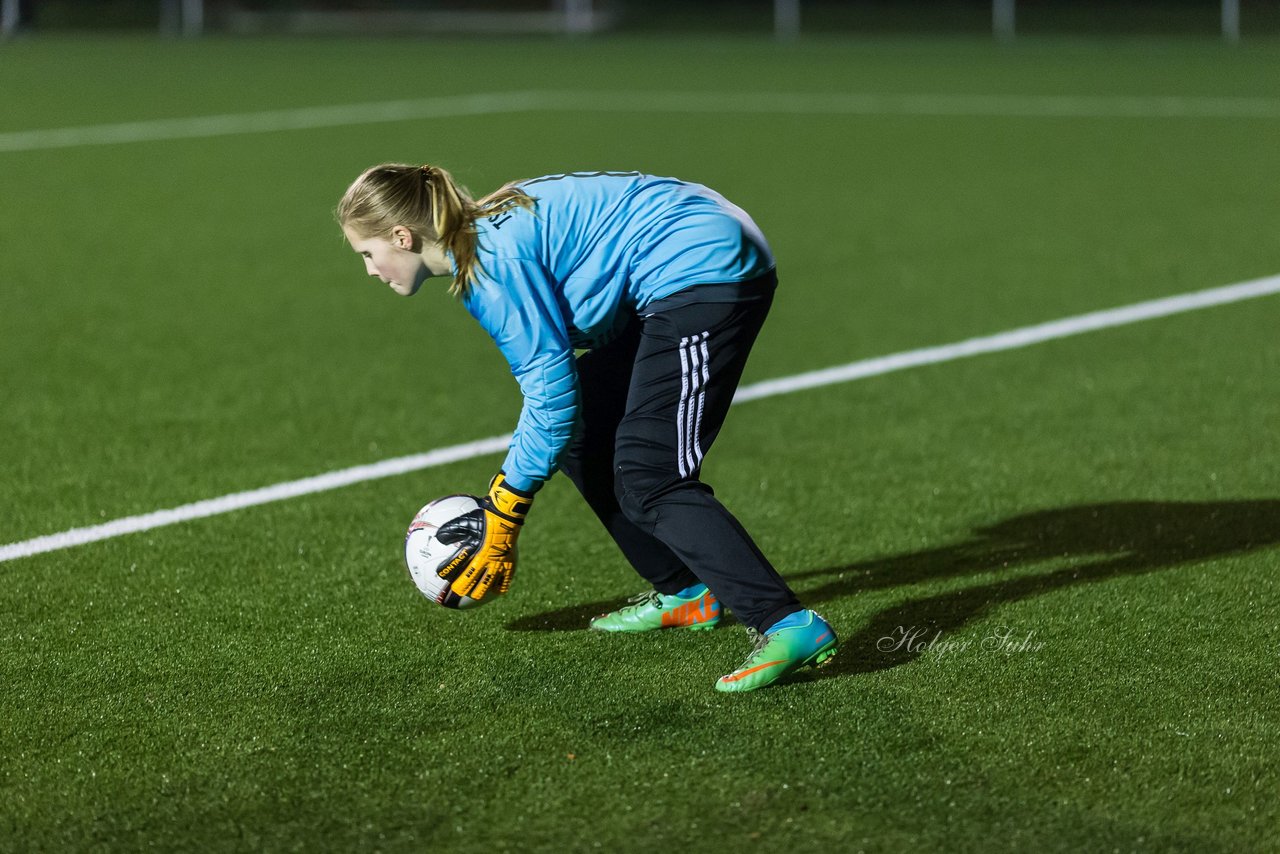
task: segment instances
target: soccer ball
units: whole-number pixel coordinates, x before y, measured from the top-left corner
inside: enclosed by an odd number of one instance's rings
[[[481,507],[478,499],[471,495],[459,494],[444,497],[428,503],[417,513],[407,531],[405,542],[405,556],[408,569],[415,584],[425,597],[445,607],[459,609],[475,607],[483,603],[469,597],[460,595],[451,590],[449,585],[465,568],[471,553],[463,543],[443,544],[437,538],[437,531],[444,524]]]

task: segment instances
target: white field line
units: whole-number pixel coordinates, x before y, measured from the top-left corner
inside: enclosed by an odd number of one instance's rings
[[[977,355],[1014,349],[1089,332],[1224,304],[1280,293],[1280,275],[1088,313],[949,344],[903,352],[779,379],[760,382],[741,388],[735,396],[734,403],[875,376],[909,368],[940,363]]]
[[[537,108],[527,93],[497,93],[278,110],[165,119],[0,133],[0,152],[33,151],[77,146],[158,141],[337,127],[412,120],[506,113]]]
[[[834,93],[537,91],[533,90],[263,111],[0,133],[0,152],[36,151],[78,146],[158,141],[337,127],[416,120],[515,113],[541,110],[578,112],[767,113],[927,116],[970,116],[1028,118],[1163,118],[1280,119],[1280,99],[1248,97],[1088,96]]]
[[[1079,315],[950,344],[899,353],[741,387],[735,397],[734,404],[983,354],[1015,349],[1093,331],[1280,293],[1280,275]],[[505,451],[510,438],[508,434],[318,475],[137,516],[123,518],[90,527],[77,528],[0,547],[0,562],[26,557],[251,507]]]

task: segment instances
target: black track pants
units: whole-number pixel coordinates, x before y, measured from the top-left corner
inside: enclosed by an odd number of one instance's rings
[[[583,424],[561,465],[635,569],[661,593],[674,593],[701,580],[745,625],[761,630],[800,608],[798,600],[734,516],[714,496],[710,487],[699,480],[701,462],[722,426],[749,353],[770,307],[773,281],[772,275],[741,289],[751,297],[735,302],[689,302],[697,287],[677,301],[661,300],[632,322],[619,338],[578,358]],[[709,286],[708,294],[724,298],[726,286]]]

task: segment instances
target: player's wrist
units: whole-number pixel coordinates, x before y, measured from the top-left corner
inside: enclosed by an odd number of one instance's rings
[[[533,492],[516,488],[507,483],[504,472],[500,472],[492,479],[484,503],[487,510],[516,525],[522,525],[534,498]]]

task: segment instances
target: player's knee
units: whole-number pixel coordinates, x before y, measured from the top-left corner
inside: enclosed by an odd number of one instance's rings
[[[614,467],[614,488],[618,504],[624,514],[633,524],[650,533],[654,533],[662,514],[678,513],[681,508],[705,502],[713,493],[709,487],[699,481],[678,476],[675,472],[663,470],[653,470],[621,463]]]
[[[646,531],[652,532],[656,522],[656,500],[660,493],[662,485],[660,479],[655,477],[641,469],[619,464],[614,469],[614,485],[616,497],[620,508],[629,521]]]

